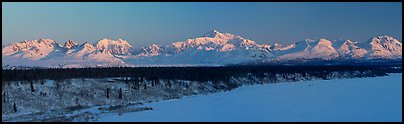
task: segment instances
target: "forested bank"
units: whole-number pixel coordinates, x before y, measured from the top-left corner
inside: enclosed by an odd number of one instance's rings
[[[401,72],[401,66],[397,66],[387,65],[383,66],[365,65],[334,65],[326,66],[328,65],[317,66],[319,65],[311,66],[288,66],[284,65],[280,66],[270,65],[263,65],[259,66],[235,66],[213,67],[113,67],[91,68],[43,68],[21,69],[2,69],[2,82],[13,81],[24,81],[49,79],[54,80],[60,80],[72,78],[97,78],[120,77],[129,77],[134,80],[146,78],[152,80],[162,79],[171,80],[209,81],[225,81],[230,79],[230,77],[234,77],[243,76],[247,74],[258,75],[256,76],[280,74],[282,75],[298,73],[305,75],[310,75],[318,77],[324,77],[324,78],[332,72],[347,72],[360,71],[358,72],[368,71],[378,75],[383,75],[383,73]]]

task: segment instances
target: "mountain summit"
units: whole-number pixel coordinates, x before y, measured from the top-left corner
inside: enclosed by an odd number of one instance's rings
[[[202,36],[203,37],[209,37],[213,38],[218,36],[225,35],[223,34],[218,31],[214,29],[214,30],[209,31]]]
[[[98,50],[105,53],[118,54],[128,54],[130,50],[132,47],[128,42],[122,39],[113,40],[105,38],[101,40],[96,44],[97,51]]]

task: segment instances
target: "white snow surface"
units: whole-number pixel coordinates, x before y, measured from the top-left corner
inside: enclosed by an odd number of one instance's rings
[[[334,122],[361,121],[371,122],[386,121],[402,122],[402,73],[397,73],[389,76],[369,78],[342,79],[330,80],[323,80],[299,82],[247,86],[227,92],[216,93],[207,95],[199,95],[182,98],[178,100],[171,100],[144,104],[154,109],[150,111],[135,112],[119,115],[114,113],[102,114],[98,121],[177,121],[209,121],[237,121],[276,121],[274,122],[282,121],[330,121]]]

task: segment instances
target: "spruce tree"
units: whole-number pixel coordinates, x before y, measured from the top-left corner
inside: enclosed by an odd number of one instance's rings
[[[33,81],[30,81],[31,88],[31,92],[32,92],[36,91],[34,89]]]
[[[109,88],[107,88],[106,95],[107,99],[109,99]]]
[[[3,92],[3,97],[2,95],[3,101],[3,103],[6,103],[7,98],[6,100],[7,97],[5,92]]]
[[[17,112],[17,109],[15,101],[13,106],[14,112]]]
[[[122,89],[120,87],[119,92],[119,99],[123,99],[122,98],[123,93],[122,95]]]

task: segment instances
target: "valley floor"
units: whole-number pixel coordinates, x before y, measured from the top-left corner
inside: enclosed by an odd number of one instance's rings
[[[339,121],[365,121],[369,122],[378,121],[402,121],[402,73],[395,73],[388,76],[346,79],[321,80],[298,82],[246,86],[227,92],[223,92],[204,95],[197,95],[185,97],[177,100],[170,100],[143,104],[143,106],[152,107],[153,110],[120,114],[114,113],[108,113],[100,114],[100,118],[96,121]]]

